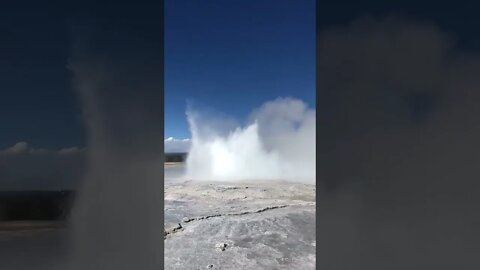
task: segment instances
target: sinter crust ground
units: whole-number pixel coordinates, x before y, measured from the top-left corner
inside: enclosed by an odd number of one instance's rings
[[[165,269],[315,269],[315,186],[303,184],[266,182],[221,183],[215,182],[175,181],[165,180]]]

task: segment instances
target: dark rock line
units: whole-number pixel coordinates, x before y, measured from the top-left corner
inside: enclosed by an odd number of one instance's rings
[[[284,205],[270,206],[251,211],[244,211],[237,213],[232,213],[216,214],[191,218],[186,218],[188,217],[183,218],[182,223],[186,224],[191,222],[196,221],[204,220],[216,217],[227,216],[240,216],[244,215],[260,213],[271,210],[285,208],[291,206],[298,206],[302,204],[291,204],[289,205],[288,204]],[[180,231],[183,231],[183,227],[179,222],[178,225],[170,229],[166,230],[164,230],[164,238],[165,240],[167,236]]]

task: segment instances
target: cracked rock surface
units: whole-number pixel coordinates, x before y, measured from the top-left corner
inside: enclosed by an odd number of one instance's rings
[[[180,225],[181,229],[171,230],[165,236],[165,269],[311,269],[315,269],[315,186],[306,184],[253,181],[238,183],[200,182],[165,179],[165,228],[176,228]]]

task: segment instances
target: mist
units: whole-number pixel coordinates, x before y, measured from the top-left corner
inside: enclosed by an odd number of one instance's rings
[[[79,23],[73,30],[74,42],[69,66],[73,76],[73,86],[81,103],[87,131],[87,168],[79,190],[70,221],[71,229],[71,252],[68,266],[61,269],[160,269],[162,265],[162,252],[163,238],[162,234],[163,182],[163,145],[162,141],[163,123],[162,61],[160,45],[157,40],[141,36],[121,23],[96,22]]]
[[[346,25],[338,26],[320,33],[318,37],[318,83],[319,95],[318,142],[319,159],[317,188],[319,192],[317,232],[322,241],[318,241],[317,261],[324,269],[478,269],[480,262],[474,251],[479,249],[478,212],[480,184],[478,176],[480,122],[478,102],[480,98],[480,59],[478,51],[469,51],[461,48],[456,39],[431,22],[411,20],[393,16],[381,18],[362,17]]]
[[[301,100],[287,97],[266,102],[262,106],[251,113],[249,120],[246,125],[239,125],[237,120],[218,114],[211,113],[207,110],[197,109],[191,104],[186,112],[191,134],[191,146],[186,162],[186,178],[193,180],[222,181],[265,180],[298,182],[314,184],[315,178],[315,110],[308,107],[306,103]]]

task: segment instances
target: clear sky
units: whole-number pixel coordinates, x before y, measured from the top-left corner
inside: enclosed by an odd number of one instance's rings
[[[294,1],[290,0],[247,0],[237,1],[211,0],[207,1],[189,0],[165,0],[165,137],[186,138],[190,137],[185,117],[186,101],[190,100],[231,116],[239,120],[245,119],[251,111],[267,101],[280,96],[290,96],[302,99],[313,107],[315,103],[315,0]]]
[[[265,101],[280,96],[293,96],[303,99],[312,106],[315,95],[315,0],[165,0],[165,137],[189,137],[184,113],[187,99],[193,99],[222,112],[242,118]],[[84,146],[84,131],[79,103],[72,89],[71,75],[67,68],[71,45],[71,23],[78,17],[99,17],[109,20],[134,12],[137,19],[130,21],[132,33],[145,32],[149,35],[161,37],[158,9],[143,5],[134,6],[120,3],[113,5],[99,3],[89,6],[83,1],[47,4],[33,0],[29,2],[2,4],[0,11],[0,99],[0,150],[21,141],[26,141],[34,147],[47,148],[60,148],[72,146]],[[327,29],[332,26],[345,24],[364,14],[379,16],[396,13],[433,22],[459,39],[458,45],[475,50],[480,49],[480,38],[477,32],[480,27],[480,22],[477,18],[478,4],[474,1],[458,2],[453,5],[437,2],[434,9],[428,2],[408,1],[394,3],[379,0],[365,1],[336,1],[319,1],[318,29]],[[149,18],[153,27],[145,27],[145,23],[139,23],[145,18]]]
[[[151,45],[161,49],[161,29],[160,2],[154,1],[150,4],[140,3],[133,5],[129,2],[115,2],[115,4],[100,1],[96,3],[85,1],[41,2],[32,0],[19,2],[0,3],[0,35],[2,40],[0,44],[0,150],[22,141],[27,141],[32,147],[52,149],[74,146],[84,147],[85,143],[85,133],[79,101],[72,88],[71,72],[67,69],[72,47],[72,27],[82,20],[92,18],[111,23],[122,22],[128,19],[128,27],[123,30],[133,37],[151,40]]]

